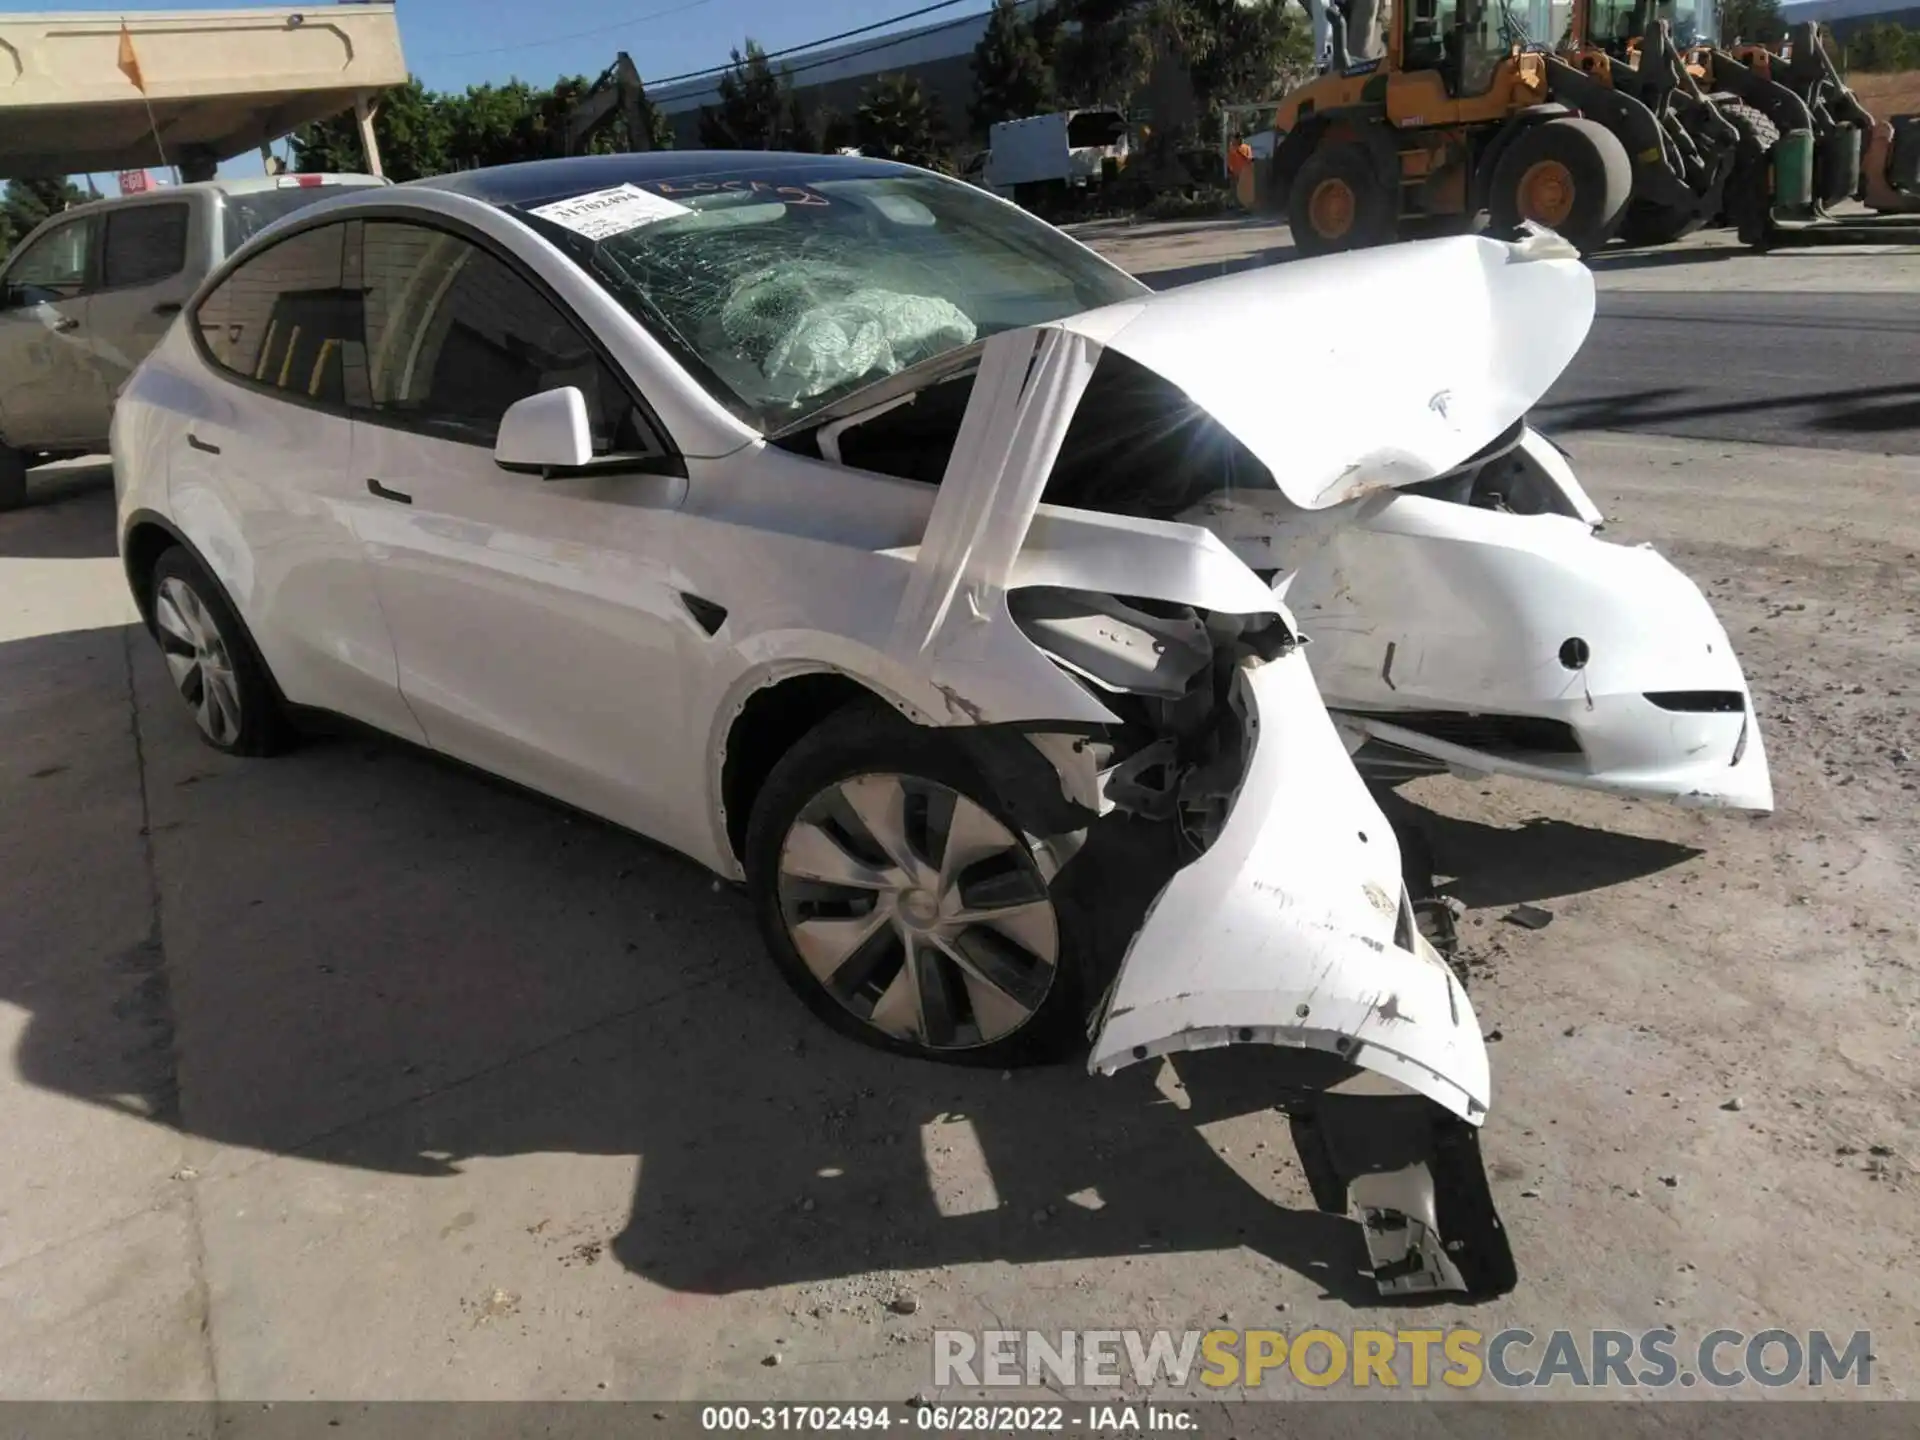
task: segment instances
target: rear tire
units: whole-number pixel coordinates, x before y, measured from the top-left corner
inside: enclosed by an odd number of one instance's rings
[[[1622,242],[1633,247],[1653,247],[1673,243],[1703,226],[1704,218],[1696,209],[1661,206],[1638,200],[1630,205],[1617,233]]]
[[[1586,254],[1602,247],[1615,233],[1625,216],[1632,190],[1631,165],[1620,139],[1602,125],[1584,118],[1562,117],[1536,124],[1512,140],[1496,164],[1488,194],[1489,219],[1495,232],[1513,233],[1528,220],[1551,229]]]
[[[1302,256],[1314,256],[1370,247],[1394,241],[1397,228],[1396,199],[1376,172],[1371,156],[1362,146],[1347,141],[1322,146],[1304,161],[1287,195],[1289,223],[1295,247]]]
[[[26,458],[22,453],[0,443],[0,513],[20,508],[24,504],[27,486],[26,473],[27,469]]]
[[[184,547],[175,545],[162,553],[153,565],[151,586],[153,625],[173,686],[190,710],[201,739],[214,749],[239,756],[268,756],[286,748],[289,733],[274,684],[249,635],[221,589]]]
[[[1082,959],[1089,932],[1057,877],[1049,879],[1028,837],[959,749],[941,735],[913,725],[878,705],[843,708],[797,742],[773,769],[753,805],[744,854],[748,890],[764,942],[783,979],[818,1018],[843,1035],[890,1053],[966,1066],[1005,1067],[1053,1062],[1084,1046],[1087,989]],[[966,845],[966,860],[956,860],[952,844]]]
[[[1765,246],[1771,232],[1771,199],[1769,183],[1769,158],[1780,137],[1777,126],[1760,110],[1735,102],[1720,105],[1721,115],[1740,132],[1734,160],[1723,194],[1726,219],[1735,228],[1741,243],[1756,247]]]

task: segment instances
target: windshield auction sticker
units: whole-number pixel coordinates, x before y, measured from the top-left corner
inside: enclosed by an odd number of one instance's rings
[[[595,241],[603,240],[665,220],[690,213],[689,207],[628,184],[618,186],[531,208],[528,212]]]

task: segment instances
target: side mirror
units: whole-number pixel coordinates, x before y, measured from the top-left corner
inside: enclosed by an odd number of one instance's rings
[[[579,388],[570,386],[530,395],[512,404],[502,416],[494,449],[495,463],[505,469],[545,474],[552,471],[574,469],[588,464],[593,456],[591,429],[584,395]]]

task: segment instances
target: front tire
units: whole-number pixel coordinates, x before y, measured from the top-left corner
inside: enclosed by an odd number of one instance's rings
[[[1528,220],[1552,230],[1584,253],[1591,253],[1606,244],[1622,222],[1632,192],[1632,170],[1626,151],[1617,136],[1603,126],[1584,118],[1562,117],[1533,125],[1509,143],[1494,169],[1488,196],[1489,220],[1496,231],[1511,233]]]
[[[1287,195],[1289,223],[1295,247],[1302,256],[1314,256],[1370,247],[1394,241],[1397,229],[1396,200],[1377,174],[1370,155],[1357,143],[1339,142],[1323,145],[1304,161]]]
[[[845,1036],[893,1053],[960,1065],[1005,1067],[1057,1061],[1083,1040],[1084,996],[1080,959],[1081,928],[1055,887],[1046,850],[1021,830],[970,763],[947,738],[912,725],[877,706],[842,709],[797,743],[773,770],[754,804],[746,845],[747,884],[763,938],[782,977],[816,1016]]]
[[[265,756],[285,748],[287,731],[274,686],[250,638],[221,589],[183,547],[173,546],[161,554],[152,570],[152,624],[175,689],[190,710],[202,740],[216,750],[243,756]]]

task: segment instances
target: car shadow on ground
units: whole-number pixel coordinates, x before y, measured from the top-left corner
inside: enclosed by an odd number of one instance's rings
[[[1512,829],[1445,815],[1390,789],[1376,788],[1376,797],[1399,836],[1415,830],[1427,846],[1433,872],[1442,879],[1441,890],[1472,909],[1500,907],[1594,891],[1649,876],[1696,858],[1703,853],[1697,847],[1545,817],[1533,817]]]

